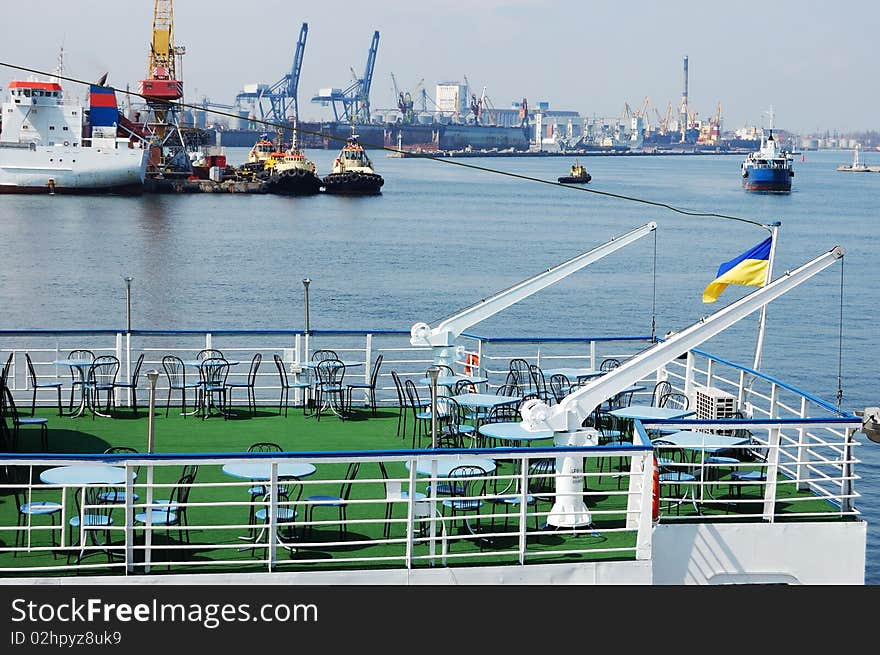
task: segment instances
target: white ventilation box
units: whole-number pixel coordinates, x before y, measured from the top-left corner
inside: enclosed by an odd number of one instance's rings
[[[734,395],[714,387],[696,387],[695,392],[695,419],[727,419],[734,418],[737,408],[737,400]],[[730,434],[732,430],[712,430],[719,434]]]

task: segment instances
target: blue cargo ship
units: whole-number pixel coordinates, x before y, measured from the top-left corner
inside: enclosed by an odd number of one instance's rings
[[[794,174],[791,155],[780,148],[773,136],[771,127],[768,137],[762,138],[761,147],[757,152],[750,152],[745,160],[741,165],[741,171],[743,188],[750,191],[790,193],[792,181]]]

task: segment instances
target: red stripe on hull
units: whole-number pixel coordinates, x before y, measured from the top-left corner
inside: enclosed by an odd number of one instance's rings
[[[744,182],[743,184],[743,188],[750,191],[786,192],[786,193],[791,191],[791,185],[767,184],[748,184]]]

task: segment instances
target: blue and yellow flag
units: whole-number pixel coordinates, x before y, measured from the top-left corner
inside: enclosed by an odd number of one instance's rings
[[[772,236],[735,258],[720,265],[715,279],[704,289],[702,299],[705,304],[715,302],[724,289],[730,284],[736,284],[754,286],[763,286],[766,278],[772,241]]]

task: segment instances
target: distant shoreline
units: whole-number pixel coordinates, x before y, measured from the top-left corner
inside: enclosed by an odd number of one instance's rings
[[[608,157],[673,156],[733,155],[743,156],[749,153],[748,149],[736,150],[711,151],[701,150],[668,150],[646,151],[601,151],[583,150],[560,152],[536,151],[515,151],[511,152],[493,151],[437,151],[405,152],[402,158],[429,158],[488,157]],[[798,152],[790,154],[801,154]]]

